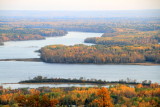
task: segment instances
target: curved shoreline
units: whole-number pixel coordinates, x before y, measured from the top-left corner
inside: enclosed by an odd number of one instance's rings
[[[101,63],[97,64],[97,62],[96,65],[137,65],[149,66],[160,65],[159,63],[156,63],[146,62],[144,63],[109,63],[103,64]],[[18,61],[31,62],[44,62],[39,58],[24,58],[20,59],[16,58],[18,59],[0,59],[0,61]],[[59,63],[62,64],[95,64],[95,63]]]

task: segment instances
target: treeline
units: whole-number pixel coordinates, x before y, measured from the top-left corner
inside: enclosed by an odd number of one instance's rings
[[[73,31],[86,32],[103,33],[112,33],[116,31],[112,28],[113,27],[106,25],[108,24],[104,24],[98,20],[94,19],[96,20],[81,19],[83,20],[79,19],[76,19],[76,18],[71,20],[63,19],[58,19],[58,20],[56,19],[52,21],[44,21],[46,22],[36,19],[38,20],[32,21],[28,21],[24,23],[23,21],[9,22],[1,22],[0,25],[2,28],[8,26],[17,27],[28,28],[32,29],[33,28],[50,29],[55,29],[69,31]]]
[[[20,89],[13,89],[7,88],[9,89],[3,89],[3,87],[0,87],[0,106],[21,107],[62,107],[66,106],[70,107],[72,106],[76,106],[81,107],[79,106],[92,107],[127,107],[159,107],[160,105],[160,87],[157,82],[153,84],[148,85],[150,86],[144,86],[141,84],[136,85],[131,87],[126,85],[112,85],[107,88],[103,87],[102,88],[96,87],[90,88],[84,87],[78,88],[80,87],[62,88],[55,88],[43,87],[35,89],[30,89],[26,88]]]
[[[6,18],[1,18],[0,26],[2,28],[6,26],[18,27],[27,28],[41,28],[56,29],[68,31],[77,31],[86,32],[105,33],[111,33],[116,32],[115,28],[125,28],[132,29],[140,31],[153,31],[160,30],[160,28],[159,17],[153,17],[143,18],[145,17],[137,18],[125,18],[127,17],[121,18],[120,17],[114,18],[64,18],[66,17],[60,18],[37,18],[39,19],[33,18],[16,18],[4,17]]]
[[[81,77],[78,79],[72,79],[58,78],[49,78],[40,76],[36,76],[38,77],[35,77],[32,79],[20,81],[19,83],[83,83],[98,84],[104,84],[108,83],[105,81],[93,79],[87,79],[87,80],[82,77]]]
[[[132,45],[139,44],[137,45],[150,44],[158,44],[159,41],[160,43],[160,31],[150,31],[146,32],[132,31],[124,31],[123,28],[121,32],[110,33],[106,33],[101,36],[103,37],[99,37],[87,38],[85,40],[86,43],[92,43],[96,44],[109,45]]]
[[[142,45],[123,46],[117,46],[99,45],[95,45],[89,46],[83,45],[79,44],[81,45],[68,46],[60,45],[52,45],[41,48],[40,53],[41,51],[41,58],[44,62],[53,63],[138,63],[149,62],[160,63],[160,45],[158,44],[146,45],[140,46]]]
[[[65,36],[63,35],[67,34],[67,32],[62,30],[51,29],[47,29],[33,28],[28,28],[16,27],[12,27],[6,26],[2,28],[0,28],[0,41],[4,42],[7,41],[14,41],[29,40],[38,40],[45,39],[45,37],[61,36]]]
[[[130,84],[135,85],[140,84],[140,82],[135,81],[137,80],[132,80],[128,78],[125,80],[122,79],[118,81],[107,81],[99,79],[100,80],[94,79],[86,79],[82,77],[81,77],[78,79],[74,78],[74,79],[67,78],[69,79],[61,78],[49,78],[40,76],[36,76],[38,77],[35,77],[32,79],[20,81],[19,83],[80,83],[95,84],[108,84],[112,83],[110,84],[114,83],[125,84]],[[151,83],[151,81],[144,80],[143,82],[142,80],[141,84],[146,85],[150,85]]]
[[[57,36],[64,35],[68,32],[65,31],[76,31],[87,32],[104,33],[108,33],[112,35],[117,35],[117,29],[122,29],[127,28],[127,30],[130,29],[138,31],[155,31],[160,30],[160,27],[159,18],[154,17],[150,18],[90,18],[92,19],[84,18],[56,18],[50,19],[52,18],[47,18],[43,19],[43,18],[38,19],[34,18],[35,19],[27,18],[18,18],[14,17],[14,18],[9,17],[5,17],[5,18],[1,17],[0,20],[0,41],[4,41],[13,40],[11,41],[18,40],[24,40],[43,39],[47,36]],[[93,38],[90,40],[87,39],[86,42],[90,42],[98,44],[108,44],[112,43],[119,44],[126,44],[143,43],[156,43],[158,39],[159,41],[159,36],[154,39],[150,36],[146,36],[140,37],[142,36],[137,36],[133,39],[134,34],[132,33],[127,38],[118,36],[111,39],[112,38],[98,38],[93,40]],[[119,38],[121,38],[120,42]]]
[[[93,17],[88,18],[80,17],[69,17],[71,18],[65,17],[59,17],[49,18],[45,17],[41,18],[20,17],[1,17],[1,21],[0,25],[6,25],[26,27],[31,28],[36,28],[34,27],[41,28],[53,28],[64,29],[68,31],[79,31],[86,30],[90,31],[94,32],[95,29],[97,33],[98,32],[104,33],[108,31],[110,32],[109,29],[112,30],[114,30],[110,28],[125,28],[134,29],[140,31],[151,31],[160,30],[160,24],[159,22],[160,18],[158,17],[122,17],[110,17],[105,18],[103,17],[99,18]],[[106,31],[104,30],[108,28],[108,30]]]
[[[48,23],[50,22],[45,23],[47,22],[42,22],[36,23],[33,25],[34,24],[25,25],[26,28],[52,28],[62,30],[68,31],[72,31],[87,32],[102,33],[110,33],[115,32],[114,29],[106,25],[101,25],[101,23],[90,23],[84,22],[86,23],[79,22],[81,23],[77,22],[78,23],[73,22],[69,22],[69,24],[66,20],[66,22],[61,23],[63,22],[56,23],[58,22],[53,23],[53,22]]]

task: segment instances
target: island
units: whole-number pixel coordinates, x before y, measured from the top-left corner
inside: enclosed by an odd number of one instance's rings
[[[87,63],[104,64],[108,64],[112,63],[113,64],[117,64],[122,63],[120,64],[127,63],[140,63],[149,62],[160,63],[160,45],[158,44],[144,45],[118,46],[99,45],[85,46],[87,45],[80,44],[78,45],[71,46],[59,45],[51,45],[41,48],[40,52],[40,56],[41,58],[44,62],[53,63]]]
[[[78,78],[80,79],[73,78],[75,79],[67,78],[69,79],[63,78],[49,78],[41,76],[37,76],[33,78],[28,80],[23,80],[17,83],[20,84],[39,84],[39,83],[41,84],[46,83],[55,84],[59,83],[59,84],[63,83],[61,84],[91,84],[102,85],[119,84],[132,85],[136,85],[141,84],[147,86],[151,85],[152,82],[149,80],[145,80],[141,82],[137,82],[136,80],[132,80],[128,78],[125,80],[122,79],[118,81],[109,81],[98,79],[98,80],[93,78],[91,79],[87,79],[83,77]],[[12,84],[14,84],[13,82]]]

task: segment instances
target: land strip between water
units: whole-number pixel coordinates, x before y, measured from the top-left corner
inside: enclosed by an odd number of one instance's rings
[[[41,58],[22,58],[20,59],[20,58],[19,59],[17,58],[17,59],[0,59],[0,61],[24,61],[24,62],[43,62]],[[145,63],[107,63],[102,65],[145,65],[145,66],[154,66],[154,65],[160,65],[160,64],[157,63],[145,62]],[[84,64],[84,63],[75,63],[75,64]],[[67,63],[67,64],[70,64],[70,63]],[[88,63],[85,63],[85,64],[88,64]],[[92,63],[89,63],[89,64],[92,64]],[[66,63],[65,63],[66,64]],[[72,64],[72,63],[71,63]],[[95,63],[94,63],[95,64]]]
[[[23,61],[36,62],[41,62],[43,61],[39,58],[26,58],[22,59],[0,59],[0,61]]]

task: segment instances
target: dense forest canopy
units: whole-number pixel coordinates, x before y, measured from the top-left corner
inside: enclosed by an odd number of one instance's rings
[[[90,46],[82,45],[66,46],[62,45],[55,45],[47,46],[41,49],[41,59],[46,62],[55,63],[138,63],[147,62],[145,61],[151,62],[160,63],[160,45],[158,44],[153,45],[153,44],[152,45],[148,45],[140,46],[142,45],[123,46],[117,46],[99,45],[94,45]]]
[[[141,84],[139,84],[135,86],[130,87],[126,85],[112,85],[107,88],[103,87],[101,88],[97,87],[89,88],[81,87],[61,88],[55,88],[43,87],[35,89],[30,89],[26,88],[20,89],[3,89],[3,87],[0,87],[0,106],[9,105],[7,106],[15,107],[19,106],[28,107],[56,107],[73,106],[77,106],[98,107],[127,107],[125,106],[132,107],[159,107],[160,105],[159,100],[160,102],[160,86],[156,83],[152,84],[149,85],[151,86],[144,86]]]

